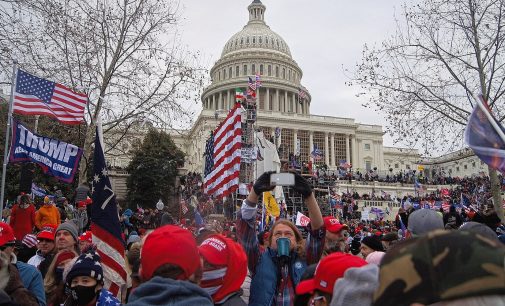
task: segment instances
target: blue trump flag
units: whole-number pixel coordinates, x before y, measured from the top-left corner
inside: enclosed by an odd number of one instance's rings
[[[124,257],[125,250],[123,237],[122,238],[118,212],[118,208],[115,195],[111,187],[110,179],[109,179],[101,141],[101,133],[99,124],[97,124],[97,130],[95,144],[92,189],[92,197],[93,201],[91,209],[91,229],[93,237],[93,241],[97,246],[97,250],[101,258],[104,271],[105,280],[105,287],[116,296],[120,297],[121,293],[125,288],[127,278],[127,274],[125,269],[126,263]]]
[[[72,144],[40,135],[34,133],[22,124],[13,119],[12,132],[12,138],[9,161],[13,163],[22,162],[33,162],[40,166],[44,173],[49,174],[61,181],[67,183],[71,183],[78,168],[79,162],[82,155],[82,150],[78,147]]]
[[[499,171],[505,174],[505,141],[502,137],[505,132],[505,130],[492,115],[489,110],[486,103],[479,96],[480,101],[476,101],[482,105],[476,105],[472,113],[469,118],[465,133],[465,140],[468,145],[480,159],[490,167]]]

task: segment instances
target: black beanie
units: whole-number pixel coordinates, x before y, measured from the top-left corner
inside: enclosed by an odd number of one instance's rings
[[[375,236],[367,236],[362,239],[361,243],[367,246],[373,250],[376,251],[384,251],[381,241]]]

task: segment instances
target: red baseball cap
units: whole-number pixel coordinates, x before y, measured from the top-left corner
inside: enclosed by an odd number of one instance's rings
[[[79,241],[87,241],[91,243],[92,243],[92,235],[91,231],[87,231],[85,232],[79,236]]]
[[[225,241],[218,235],[213,235],[202,242],[198,249],[203,258],[209,263],[213,265],[219,266],[223,266],[228,264],[229,250]]]
[[[326,230],[333,233],[337,233],[344,229],[348,229],[347,225],[343,224],[340,223],[335,217],[331,216],[327,216],[325,217],[324,218],[324,223]]]
[[[316,270],[313,278],[301,282],[296,286],[296,295],[306,294],[312,292],[316,289],[326,293],[332,294],[334,285],[337,279],[342,278],[347,269],[367,265],[366,261],[359,257],[349,254],[337,252],[331,254],[320,261],[316,268]]]
[[[2,246],[8,243],[16,241],[15,240],[15,238],[14,233],[12,228],[9,224],[2,222],[0,222],[0,246]]]
[[[39,233],[38,232],[37,239],[45,239],[54,241],[55,239],[55,233],[57,226],[55,225],[45,225]]]
[[[200,265],[200,258],[196,242],[193,236],[189,231],[173,225],[166,225],[155,230],[148,235],[141,250],[141,275],[144,281],[151,279],[153,274],[156,269],[165,264],[170,264],[179,266],[184,272],[183,279],[187,279],[196,272]]]

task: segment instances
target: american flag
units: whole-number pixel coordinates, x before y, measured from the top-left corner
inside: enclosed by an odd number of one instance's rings
[[[75,92],[63,85],[59,84],[40,78],[18,69],[17,74],[13,103],[13,112],[24,115],[43,115],[52,117],[64,124],[81,124],[84,120],[84,112],[87,102],[87,95]]]
[[[256,92],[253,90],[249,88],[247,90],[247,95],[255,98],[256,96]]]
[[[237,189],[239,184],[239,180],[241,156],[241,137],[242,133],[241,122],[241,108],[239,103],[236,103],[234,108],[228,114],[226,118],[218,127],[214,132],[213,149],[213,156],[214,166],[211,172],[205,176],[204,183],[204,189],[206,194],[218,197],[223,197],[229,195]]]
[[[183,215],[186,215],[187,214],[189,210],[187,206],[186,202],[184,198],[181,198],[181,202],[180,200],[181,206],[181,210]]]
[[[262,87],[262,84],[260,76],[258,73],[256,73],[255,78],[256,83],[256,87]]]
[[[214,165],[213,153],[214,147],[214,138],[212,132],[209,138],[208,138],[206,142],[206,146],[204,154],[205,158],[205,162],[204,177],[211,173]]]
[[[97,246],[97,250],[102,260],[102,265],[104,272],[104,287],[120,299],[122,293],[126,293],[126,286],[127,274],[125,269],[126,265],[124,254],[125,249],[123,240],[121,234],[121,228],[119,220],[117,203],[108,175],[103,151],[101,141],[101,132],[97,126],[97,132],[95,142],[94,160],[92,190],[93,205],[91,211],[91,222],[92,240]]]
[[[251,90],[256,91],[257,85],[255,81],[254,83],[251,77],[250,77],[248,77],[248,85]]]
[[[299,102],[302,103],[302,101],[306,98],[306,94],[302,87],[299,87],[299,92],[298,94],[299,98]]]

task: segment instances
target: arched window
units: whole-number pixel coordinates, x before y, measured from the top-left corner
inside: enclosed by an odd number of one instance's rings
[[[244,65],[243,67],[243,71],[244,75],[247,75],[248,73],[248,69],[247,65]]]
[[[272,74],[272,66],[270,65],[268,65],[268,76],[271,76]]]
[[[239,75],[239,66],[236,66],[235,76],[238,77]]]
[[[259,40],[259,44],[262,44],[262,38],[260,35]]]
[[[229,74],[228,75],[230,79],[232,76],[232,67],[229,67]]]
[[[252,42],[254,45],[256,41],[255,36],[253,36],[252,41]]]
[[[252,64],[252,68],[251,73],[254,74],[256,73],[256,68],[255,64]]]
[[[246,38],[246,43],[249,44],[249,37]]]
[[[242,37],[240,43],[242,45],[244,41],[244,39]]]
[[[276,66],[276,75],[274,76],[279,77],[279,68],[280,67]]]
[[[263,75],[263,71],[264,73],[263,68],[263,64],[260,64],[260,75]]]
[[[218,76],[218,80],[221,80],[221,71],[219,71]]]
[[[286,77],[286,72],[285,68],[283,68],[282,73],[282,78],[285,79]]]

